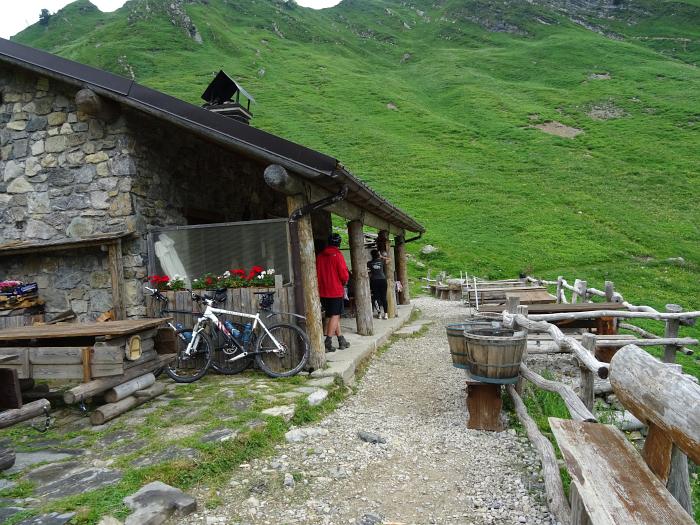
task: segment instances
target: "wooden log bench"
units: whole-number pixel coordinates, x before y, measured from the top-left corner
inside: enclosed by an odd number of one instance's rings
[[[628,345],[619,350],[611,360],[610,379],[614,392],[625,407],[643,422],[649,425],[649,431],[641,456],[617,427],[595,423],[549,418],[550,425],[572,479],[570,492],[572,525],[588,525],[617,524],[622,525],[693,524],[694,520],[667,489],[667,481],[675,475],[672,469],[672,457],[676,452],[685,454],[696,463],[700,463],[700,386],[673,367],[660,362],[635,345]]]

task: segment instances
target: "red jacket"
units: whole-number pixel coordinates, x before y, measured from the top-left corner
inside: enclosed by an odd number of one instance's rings
[[[345,260],[338,247],[332,246],[327,246],[316,258],[316,264],[319,293],[320,297],[325,298],[339,298],[344,296],[344,290],[343,286],[348,282],[349,274]]]

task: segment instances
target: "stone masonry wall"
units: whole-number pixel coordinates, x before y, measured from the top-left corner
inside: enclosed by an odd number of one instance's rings
[[[77,88],[0,64],[0,244],[16,240],[33,242],[56,241],[135,228],[131,198],[130,155],[130,140],[124,117],[110,124],[77,112],[74,99]],[[0,277],[39,282],[50,315],[71,307],[82,319],[93,318],[111,307],[110,279],[106,267],[107,254],[96,247],[87,250],[0,258]],[[145,273],[140,260],[141,242],[125,245],[126,261],[134,266],[124,269],[132,278]],[[135,316],[140,312],[138,304],[132,300],[127,306]]]
[[[225,221],[250,220],[286,216],[286,203],[283,196],[270,190],[264,183],[262,175],[265,166],[243,158],[216,145],[204,141],[173,125],[125,108],[116,122],[108,123],[77,112],[74,100],[78,88],[0,64],[0,244],[15,241],[53,241],[127,230],[141,233],[141,238],[123,243],[126,310],[128,318],[146,315],[141,287],[147,274],[147,255],[146,233],[150,226],[187,225],[186,210],[204,210],[217,214]],[[13,257],[0,257],[0,279],[11,278],[38,282],[47,304],[47,313],[53,314],[72,308],[82,320],[91,319],[112,307],[107,255],[97,247],[85,250]]]

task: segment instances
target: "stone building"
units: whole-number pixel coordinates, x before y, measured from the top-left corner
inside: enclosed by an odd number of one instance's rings
[[[11,42],[0,38],[0,279],[11,277],[38,282],[49,314],[72,308],[84,321],[115,307],[117,318],[145,316],[142,288],[149,267],[147,233],[154,227],[260,220],[287,217],[295,209],[321,199],[329,201],[316,205],[312,230],[308,214],[296,223],[301,228],[308,222],[312,237],[324,238],[330,229],[330,212],[388,232],[401,241],[407,231],[422,233],[424,227],[369,189],[332,158],[233,119],[184,102],[119,76]],[[262,175],[270,165],[280,168],[297,191],[273,191]],[[300,246],[290,250],[298,274],[306,239],[300,230]],[[304,285],[304,275],[298,275],[295,285]]]

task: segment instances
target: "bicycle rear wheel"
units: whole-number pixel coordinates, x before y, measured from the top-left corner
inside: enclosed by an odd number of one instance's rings
[[[184,383],[190,383],[199,379],[205,375],[212,361],[212,345],[208,336],[204,332],[200,332],[196,347],[192,349],[190,356],[186,356],[186,351],[192,331],[185,329],[176,331],[176,344],[178,348],[176,358],[165,367],[165,371],[170,378],[177,382]]]
[[[272,377],[287,377],[295,375],[305,367],[309,359],[310,349],[309,341],[306,333],[297,326],[286,324],[279,324],[268,327],[268,331],[283,348],[279,350],[268,333],[262,331],[256,345],[256,363],[265,373]]]

